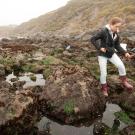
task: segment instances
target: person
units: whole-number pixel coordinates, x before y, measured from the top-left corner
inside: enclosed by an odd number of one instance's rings
[[[124,22],[121,18],[117,17],[112,17],[114,18],[111,18],[107,25],[106,25],[99,31],[90,38],[91,43],[93,44],[98,51],[98,59],[100,70],[100,77],[101,89],[104,95],[107,96],[108,96],[108,86],[106,81],[107,73],[107,62],[108,60],[112,63],[118,68],[119,74],[119,78],[121,81],[122,86],[123,86],[128,89],[127,90],[131,91],[133,90],[133,86],[128,82],[126,75],[126,70],[124,65],[122,61],[118,55],[117,55],[116,51],[122,54],[127,58],[131,58],[131,55],[125,50],[120,46],[120,38],[118,33],[119,33],[121,26],[123,26]]]

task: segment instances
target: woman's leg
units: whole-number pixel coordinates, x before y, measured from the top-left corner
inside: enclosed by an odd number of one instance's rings
[[[107,60],[108,58],[102,56],[98,56],[99,65],[100,69],[100,77],[101,89],[104,95],[107,96],[108,96],[108,87],[106,82],[107,70]]]
[[[121,76],[125,76],[126,75],[126,71],[125,67],[123,63],[116,53],[114,53],[112,57],[113,58],[109,58],[109,61],[113,63],[118,69],[120,77]]]
[[[107,60],[108,58],[102,56],[98,56],[98,60],[100,69],[100,82],[101,84],[105,84],[106,83],[107,69]]]
[[[129,90],[133,90],[133,86],[129,83],[128,82],[126,76],[126,72],[125,67],[122,61],[121,60],[117,55],[118,54],[113,53],[115,54],[112,56],[113,57],[108,60],[111,62],[118,68],[120,79],[122,81],[122,85]]]

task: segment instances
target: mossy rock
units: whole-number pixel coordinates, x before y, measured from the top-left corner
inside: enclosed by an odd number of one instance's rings
[[[51,54],[52,56],[55,55],[62,53],[63,53],[64,49],[65,48],[57,48],[53,50],[52,50]]]
[[[23,72],[28,72],[39,73],[43,71],[44,67],[45,66],[38,64],[40,63],[27,63],[27,64],[22,66],[21,69]]]
[[[10,81],[13,82],[18,81],[20,79],[17,77],[15,78],[11,78]]]
[[[46,80],[52,73],[52,69],[50,68],[46,68],[43,72],[43,76]]]
[[[22,66],[22,71],[27,72],[32,72],[34,68],[34,65],[32,64],[29,64]]]
[[[48,56],[40,62],[44,65],[55,65],[63,63],[63,61],[61,61],[61,60],[56,58],[52,56]]]
[[[32,81],[36,81],[36,79],[37,79],[35,75],[31,75],[30,78]]]
[[[5,57],[7,58],[0,59],[0,64],[2,64],[6,66],[12,66],[15,62],[15,60],[14,59],[10,57]]]

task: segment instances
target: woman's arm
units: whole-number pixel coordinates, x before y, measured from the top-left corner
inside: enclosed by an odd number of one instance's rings
[[[119,37],[119,35],[115,45],[115,49],[117,49],[117,51],[125,55],[126,58],[131,58],[132,56],[120,46]]]
[[[128,52],[127,51],[123,49],[120,45],[119,36],[117,35],[118,36],[115,42],[115,46],[114,46],[116,50],[120,53],[124,54]]]
[[[94,45],[97,50],[100,50],[101,46],[101,42],[100,41],[98,42],[99,39],[103,40],[104,36],[105,33],[104,33],[103,29],[101,30],[94,35],[92,36],[90,40],[93,45]]]

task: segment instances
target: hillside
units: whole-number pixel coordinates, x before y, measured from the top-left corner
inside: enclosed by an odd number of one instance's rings
[[[124,18],[127,24],[126,27],[129,28],[133,27],[135,28],[135,1],[133,0],[119,0],[115,1],[105,0],[101,1],[97,0],[80,0],[78,3],[78,0],[70,0],[67,5],[56,10],[48,13],[37,18],[31,20],[22,24],[13,31],[18,34],[32,35],[30,34],[42,33],[55,32],[55,34],[67,35],[78,34],[86,32],[100,27],[106,23],[108,19],[109,19],[113,16],[119,16]]]

